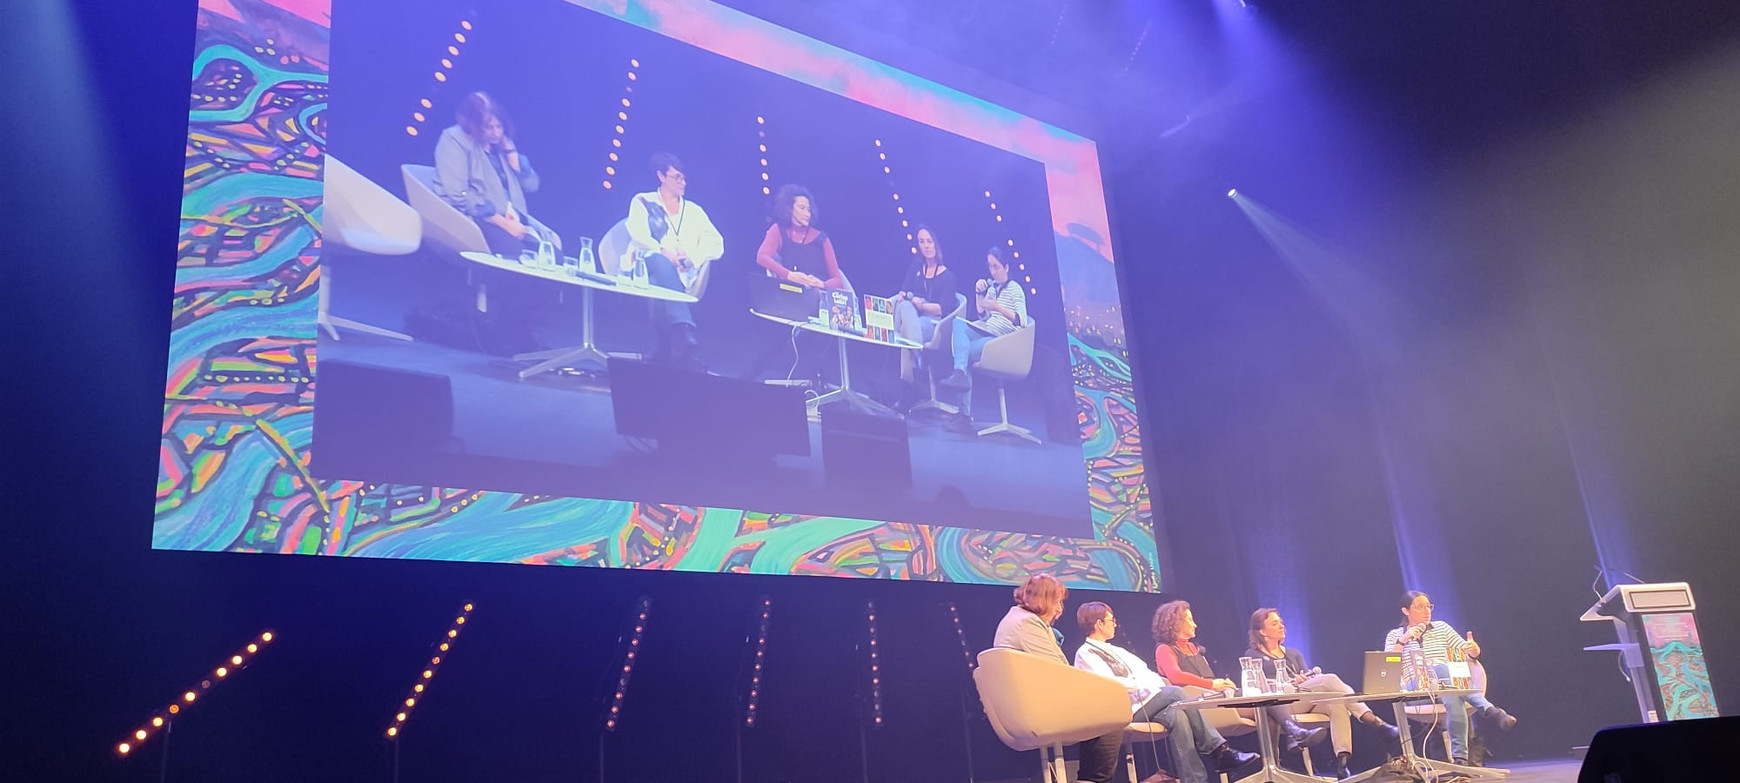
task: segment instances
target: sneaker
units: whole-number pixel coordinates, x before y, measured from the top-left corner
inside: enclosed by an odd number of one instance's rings
[[[942,387],[954,390],[964,390],[970,387],[971,383],[970,378],[964,370],[956,369],[946,377],[938,381],[938,385]]]

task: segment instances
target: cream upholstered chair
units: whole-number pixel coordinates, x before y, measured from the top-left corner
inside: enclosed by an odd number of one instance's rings
[[[1437,733],[1441,736],[1446,760],[1453,758],[1450,738],[1445,720],[1445,708],[1441,702],[1435,701],[1429,704],[1409,704],[1403,708],[1412,722],[1430,726],[1435,724]],[[1478,659],[1469,659],[1470,671],[1470,687],[1483,694],[1487,691],[1487,675],[1483,665]],[[1470,705],[1466,708],[1472,713],[1474,708]],[[1430,738],[1426,736],[1423,741],[1429,742]]]
[[[404,255],[417,251],[422,242],[422,225],[418,214],[413,208],[336,158],[329,155],[325,158],[321,227],[323,244],[350,249],[375,256]],[[317,304],[317,324],[334,340],[340,339],[338,328],[401,340],[411,340],[406,334],[330,314],[330,303],[334,282],[333,266],[323,262]]]
[[[1115,680],[1021,651],[995,648],[980,652],[974,678],[984,709],[994,732],[1005,745],[1017,751],[1040,751],[1044,783],[1066,783],[1063,746],[1091,739],[1130,725],[1130,702],[1126,690]]]
[[[978,431],[980,437],[1000,433],[1010,433],[1036,444],[1041,442],[1031,431],[1011,423],[1008,417],[1006,387],[1007,383],[1024,379],[1031,371],[1035,345],[1036,324],[1030,316],[1022,327],[1013,332],[993,338],[984,344],[979,361],[972,365],[972,370],[996,380],[1000,412],[999,422]]]
[[[455,254],[462,252],[491,252],[481,230],[473,220],[443,200],[434,190],[435,169],[432,165],[404,164],[401,168],[409,203],[421,218],[424,237]]]
[[[1126,764],[1128,780],[1134,783],[1141,780],[1138,776],[1134,753],[1134,745],[1139,744],[1155,745],[1168,739],[1169,732],[1163,724],[1152,722],[1131,722],[1126,728],[1121,751]]]
[[[1250,710],[1222,707],[1207,707],[1199,710],[1205,724],[1212,727],[1226,739],[1253,733],[1257,730],[1254,715]],[[1199,686],[1184,686],[1184,690],[1189,697],[1196,698],[1212,692]],[[1229,777],[1223,772],[1219,777],[1224,783]]]
[[[966,295],[956,293],[956,308],[942,317],[938,322],[932,337],[917,351],[937,352],[947,348],[952,336],[954,322],[964,313],[967,303]],[[913,406],[912,411],[933,409],[952,414],[959,412],[959,407],[939,400],[936,393],[936,384],[934,374],[925,372],[929,393],[929,397]],[[901,350],[901,379],[910,382],[918,368],[914,350]]]

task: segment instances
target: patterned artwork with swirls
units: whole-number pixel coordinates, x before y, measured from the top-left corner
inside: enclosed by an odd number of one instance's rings
[[[1691,613],[1659,613],[1644,616],[1643,623],[1663,707],[1662,720],[1673,720],[1712,717],[1719,715],[1695,620]]]
[[[308,471],[317,380],[316,331],[330,0],[202,0],[189,105],[183,200],[152,546],[163,549],[429,559],[696,571],[999,583],[1051,572],[1071,587],[1155,591],[1160,587],[1151,504],[1144,483],[1133,389],[1121,333],[1072,318],[1070,348],[1095,531],[1093,538],[1071,539],[890,522],[315,478]],[[1061,258],[1110,270],[1109,248],[1078,226],[1056,235]],[[1116,313],[1113,300],[1073,301],[1072,313]]]

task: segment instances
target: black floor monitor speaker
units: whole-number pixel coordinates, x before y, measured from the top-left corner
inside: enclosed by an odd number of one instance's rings
[[[320,361],[317,367],[312,458],[320,470],[321,464],[338,465],[367,454],[396,455],[428,454],[450,446],[454,415],[450,378],[444,375],[336,360]]]
[[[808,418],[801,390],[614,357],[608,361],[615,430],[620,435],[654,440],[665,457],[740,461],[770,459],[779,454],[806,456],[810,454]]]
[[[1728,756],[1729,742],[1740,740],[1740,717],[1717,717],[1615,727],[1600,730],[1592,740],[1579,774],[1578,783],[1664,783],[1672,781],[1706,781],[1729,780],[1735,774]]]
[[[858,412],[842,402],[821,407],[821,441],[823,464],[829,486],[873,490],[903,490],[912,486],[912,467],[907,425],[901,418]]]

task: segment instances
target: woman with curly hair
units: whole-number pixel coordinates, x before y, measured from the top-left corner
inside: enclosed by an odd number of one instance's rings
[[[1205,649],[1193,642],[1197,628],[1189,603],[1184,601],[1173,601],[1160,606],[1153,617],[1152,630],[1156,643],[1156,669],[1173,684],[1222,691],[1236,687],[1230,679],[1216,677],[1208,661]],[[1265,708],[1274,725],[1279,727],[1284,740],[1283,750],[1292,751],[1321,742],[1328,732],[1322,728],[1307,730],[1295,723],[1289,708],[1283,704]]]

